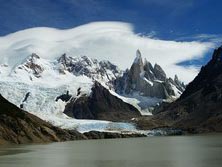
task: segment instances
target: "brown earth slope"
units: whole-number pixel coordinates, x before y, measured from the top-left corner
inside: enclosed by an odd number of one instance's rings
[[[24,143],[35,143],[64,141],[68,140],[83,139],[86,137],[76,131],[64,130],[56,127],[50,124],[31,114],[20,109],[14,105],[10,103],[0,95],[0,144],[9,143],[13,143],[17,144]]]

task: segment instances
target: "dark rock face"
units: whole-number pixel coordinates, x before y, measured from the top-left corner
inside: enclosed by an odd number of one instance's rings
[[[83,135],[74,130],[64,130],[56,127],[42,120],[35,116],[20,109],[6,100],[0,95],[0,144],[13,143],[17,144],[26,143],[35,143],[52,142],[72,140],[79,139],[85,139],[87,138]]]
[[[200,72],[190,84],[188,84],[187,88],[181,96],[181,100],[182,99],[194,93],[203,88],[209,86],[220,74],[221,76],[222,70],[222,63],[221,59],[222,53],[222,49],[221,47],[217,49],[216,49],[213,54],[212,58],[208,63],[208,64],[202,67]]]
[[[79,119],[93,119],[102,120],[119,121],[130,120],[130,119],[135,117],[140,116],[140,112],[134,107],[131,105],[124,102],[120,99],[113,95],[105,88],[97,82],[95,82],[90,96],[83,95],[79,97],[73,99],[66,105],[64,113],[71,117],[73,117]]]
[[[21,104],[20,103],[20,108],[23,108],[24,106],[25,101],[26,102],[30,95],[30,92],[27,92]]]
[[[144,96],[155,97],[163,99],[166,99],[170,97],[174,96],[179,93],[179,94],[183,92],[185,88],[185,85],[179,81],[178,77],[176,75],[174,80],[171,78],[167,78],[167,77],[164,71],[160,66],[161,65],[156,64],[155,63],[154,68],[151,63],[146,60],[143,62],[141,54],[139,50],[137,50],[136,58],[130,69],[125,71],[125,72],[122,77],[117,78],[114,83],[116,91],[117,92],[121,94],[133,94],[134,92],[138,92],[142,95]],[[177,90],[177,93],[173,88],[174,86]]]
[[[179,99],[175,102],[161,107],[156,110],[157,115],[154,117],[167,121],[170,126],[182,128],[188,131],[193,133],[204,132],[222,132],[222,58],[221,60],[222,54],[222,47],[215,50],[211,60],[203,67],[202,67],[200,72],[194,80],[189,84],[184,92]]]
[[[167,79],[166,76],[165,72],[164,71],[161,67],[160,65],[156,64],[155,63],[153,71],[155,76],[158,80],[165,81]]]
[[[69,91],[67,91],[66,94],[63,94],[57,97],[55,101],[58,101],[59,99],[65,102],[68,102],[71,98],[73,96],[69,95]]]

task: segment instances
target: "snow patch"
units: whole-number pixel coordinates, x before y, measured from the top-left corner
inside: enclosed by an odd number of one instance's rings
[[[113,91],[114,90],[109,90],[111,94],[112,94],[123,100],[123,101],[132,105],[139,110],[142,115],[152,115],[152,111],[153,107],[157,105],[157,104],[162,102],[164,100],[162,99],[161,99],[153,97],[149,97],[143,96],[138,93],[128,94],[122,94],[120,95]]]

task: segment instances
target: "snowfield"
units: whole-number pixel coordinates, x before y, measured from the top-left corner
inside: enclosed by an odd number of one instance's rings
[[[0,81],[0,91],[4,97],[8,99],[11,102],[19,107],[25,97],[26,93],[30,91],[30,95],[27,100],[24,104],[24,110],[28,111],[33,114],[51,123],[56,126],[66,129],[75,129],[81,132],[85,132],[93,130],[102,131],[113,131],[117,132],[124,131],[133,131],[131,132],[137,131],[135,126],[133,124],[125,123],[116,123],[108,121],[88,120],[80,120],[71,118],[62,113],[66,103],[60,100],[59,99],[56,103],[55,99],[60,95],[65,93],[68,89],[73,96],[77,95],[76,88],[77,86],[81,85],[84,93],[90,92],[91,87],[91,83],[79,83],[75,81],[81,81],[82,77],[79,77],[78,80],[73,80],[71,84],[63,86],[52,88],[40,87],[36,85],[31,85],[22,83],[14,82]]]

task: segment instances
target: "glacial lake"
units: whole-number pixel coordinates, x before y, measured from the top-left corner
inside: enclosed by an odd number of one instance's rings
[[[218,134],[216,135],[181,136],[163,137],[153,137],[141,138],[119,139],[95,140],[65,142],[39,145],[0,146],[0,167],[222,167],[222,134]]]

